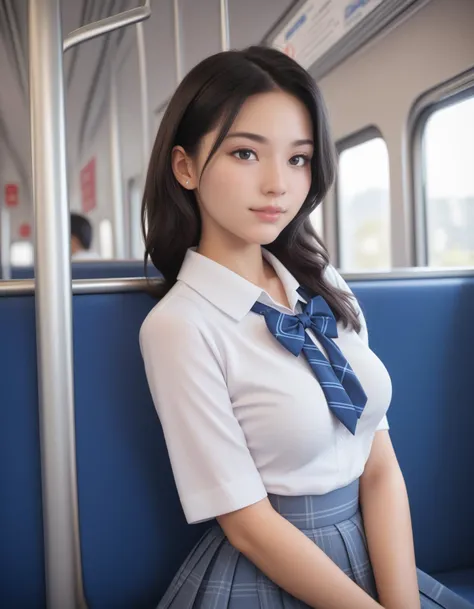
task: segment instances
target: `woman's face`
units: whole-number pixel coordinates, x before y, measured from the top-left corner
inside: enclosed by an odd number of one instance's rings
[[[219,127],[207,134],[201,141],[197,156],[193,159],[188,187],[195,189],[202,220],[202,232],[201,241],[228,240],[234,243],[266,245],[273,242],[296,215],[307,197],[311,183],[311,158],[313,154],[313,129],[310,115],[305,106],[296,98],[286,92],[277,91],[253,96],[246,101],[225,139],[203,173],[203,168],[219,132]]]

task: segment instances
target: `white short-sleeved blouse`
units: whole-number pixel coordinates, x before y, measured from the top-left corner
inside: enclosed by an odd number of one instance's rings
[[[276,258],[264,249],[263,254],[282,280],[292,311],[274,302],[266,292],[225,267],[189,249],[175,285],[147,316],[140,331],[140,343],[151,393],[162,425],[181,502],[188,522],[199,522],[248,506],[261,500],[269,493],[284,495],[323,494],[349,484],[362,474],[376,430],[389,429],[385,415],[391,399],[391,380],[383,364],[368,346],[366,323],[358,306],[362,328],[360,334],[338,325],[338,344],[360,381],[369,399],[353,436],[330,411],[321,388],[304,356],[295,357],[271,335],[262,316],[250,311],[257,300],[287,313],[300,312],[298,282]],[[350,292],[348,286],[333,267],[328,267],[327,277],[334,285]],[[320,346],[312,333],[311,339]]]

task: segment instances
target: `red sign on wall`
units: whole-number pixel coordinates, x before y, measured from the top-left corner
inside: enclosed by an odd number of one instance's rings
[[[18,184],[10,183],[5,184],[4,194],[6,207],[17,207],[19,203],[19,189]]]
[[[95,157],[80,171],[81,202],[82,210],[85,214],[91,211],[96,207],[96,168]]]
[[[21,237],[26,239],[30,237],[32,232],[31,225],[28,223],[25,223],[21,224],[18,231],[20,236]]]

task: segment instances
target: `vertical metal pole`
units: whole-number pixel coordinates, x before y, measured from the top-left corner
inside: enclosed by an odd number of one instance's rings
[[[110,154],[112,189],[113,221],[114,249],[114,257],[121,259],[125,257],[124,212],[121,161],[120,134],[117,85],[116,78],[116,63],[112,60],[110,76]]]
[[[4,280],[11,280],[11,275],[10,248],[11,248],[10,213],[8,209],[0,202],[0,255],[1,277]]]
[[[228,51],[230,48],[230,34],[229,19],[228,0],[220,0],[220,14],[221,36],[221,47],[222,51]]]
[[[29,63],[31,130],[36,249],[35,263],[36,283],[36,311],[43,507],[46,573],[47,609],[74,609],[85,606],[81,568],[77,494],[72,349],[72,302],[70,256],[69,216],[67,196],[65,128],[60,0],[29,0]]]
[[[146,50],[144,32],[144,24],[141,22],[136,25],[139,68],[141,103],[142,135],[142,159],[143,163],[142,174],[144,183],[146,173],[149,154],[149,139],[150,135],[149,120],[149,104],[148,93],[147,70],[147,65]]]
[[[177,85],[179,85],[183,77],[182,40],[182,36],[181,15],[179,5],[179,0],[173,0],[174,18],[174,30],[175,50],[175,54],[176,76]]]

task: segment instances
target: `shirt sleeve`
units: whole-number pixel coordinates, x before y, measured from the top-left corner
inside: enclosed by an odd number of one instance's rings
[[[383,431],[388,430],[390,429],[388,421],[387,416],[385,415],[377,426],[376,431]]]
[[[340,289],[343,290],[351,295],[356,312],[358,315],[361,325],[361,329],[359,333],[359,336],[368,347],[369,343],[367,324],[363,313],[357,299],[348,285],[339,273],[333,266],[329,265],[326,271],[326,277],[331,283]],[[378,425],[375,431],[380,431],[389,430],[389,425],[387,416],[384,416]]]
[[[259,473],[248,449],[242,428],[234,414],[218,352],[213,349],[200,330],[193,323],[163,311],[158,311],[145,321],[140,333],[140,344],[148,382],[156,409],[161,422],[180,499],[188,523],[197,523],[240,509],[264,499],[267,494]]]

